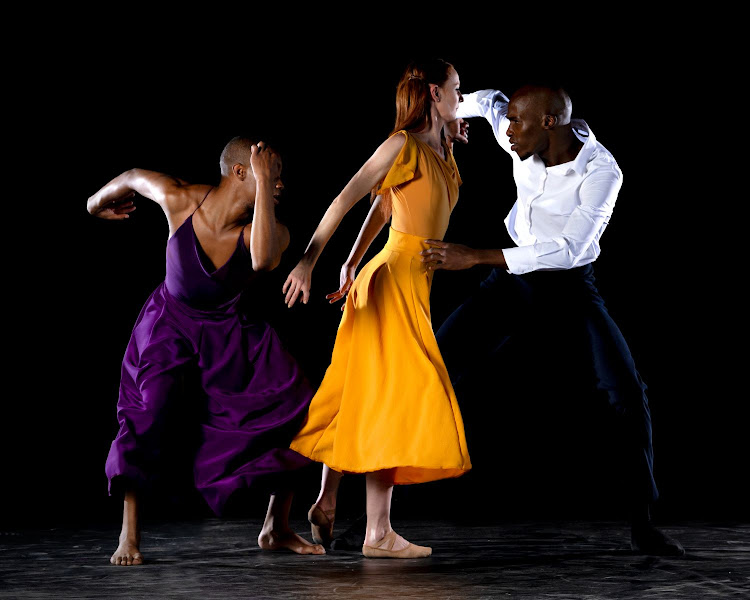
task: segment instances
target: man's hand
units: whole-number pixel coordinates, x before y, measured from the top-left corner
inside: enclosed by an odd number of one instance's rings
[[[128,194],[121,198],[114,199],[107,202],[103,206],[98,206],[94,200],[89,200],[88,207],[90,214],[99,218],[114,220],[121,220],[129,218],[129,213],[133,212],[136,208],[133,200],[129,200],[136,194],[132,190]]]
[[[262,141],[251,147],[251,155],[250,162],[253,173],[256,180],[264,179],[274,182],[280,177],[282,164],[279,155]]]
[[[475,250],[464,245],[447,243],[437,240],[428,239],[424,241],[432,247],[420,252],[422,261],[428,270],[444,269],[449,270],[461,270],[471,268],[477,263]]]
[[[340,274],[340,288],[336,292],[326,295],[326,299],[328,299],[330,304],[345,298],[355,278],[356,266],[345,264],[342,267]],[[341,307],[342,312],[346,305],[344,302]]]
[[[461,118],[455,120],[445,124],[445,133],[449,144],[452,145],[454,141],[458,141],[464,144],[468,144],[468,134],[469,122]]]

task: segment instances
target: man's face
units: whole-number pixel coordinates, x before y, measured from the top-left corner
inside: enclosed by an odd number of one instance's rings
[[[511,144],[511,150],[517,153],[519,157],[523,160],[534,154],[540,154],[546,149],[548,142],[546,131],[543,126],[543,120],[544,116],[529,96],[515,97],[509,103],[507,117],[510,123],[506,132]]]
[[[284,186],[280,174],[275,183],[274,190],[274,204],[278,206]]]

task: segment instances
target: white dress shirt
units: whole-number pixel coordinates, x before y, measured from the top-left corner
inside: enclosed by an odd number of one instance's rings
[[[498,144],[512,156],[514,177],[517,188],[517,199],[504,222],[511,237],[518,247],[503,249],[509,273],[521,274],[537,270],[562,270],[585,265],[594,261],[600,255],[600,239],[610,219],[622,181],[622,173],[613,156],[598,142],[586,122],[572,118],[571,123],[574,133],[583,144],[576,158],[572,161],[549,167],[535,154],[523,161],[511,149],[506,132],[510,122],[507,118],[508,99],[502,92],[495,90],[485,90],[463,95],[464,101],[459,105],[458,118],[485,117],[492,127]]]

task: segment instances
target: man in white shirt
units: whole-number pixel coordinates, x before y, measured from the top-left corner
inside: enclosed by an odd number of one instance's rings
[[[650,525],[649,507],[659,496],[654,480],[650,412],[643,382],[636,369],[626,341],[611,318],[596,287],[592,264],[600,254],[600,239],[608,223],[622,182],[622,173],[612,155],[599,143],[585,121],[571,119],[572,104],[564,90],[526,85],[509,99],[496,89],[464,95],[450,133],[454,139],[467,143],[467,125],[462,118],[483,117],[490,123],[499,145],[511,155],[518,197],[504,222],[516,248],[481,250],[430,239],[430,248],[422,252],[427,268],[457,270],[484,263],[495,267],[478,291],[447,319],[436,335],[452,380],[457,383],[482,354],[493,353],[518,331],[519,325],[550,314],[580,330],[587,340],[598,389],[604,391],[626,426],[630,467],[631,543],[633,549],[649,554],[683,555],[681,544]]]

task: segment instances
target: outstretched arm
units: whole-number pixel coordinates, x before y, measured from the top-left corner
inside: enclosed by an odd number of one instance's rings
[[[287,278],[281,292],[286,294],[285,301],[288,307],[293,306],[301,293],[303,303],[308,303],[312,271],[323,249],[347,212],[380,181],[384,178],[405,143],[405,136],[394,135],[384,142],[360,169],[330,205],[315,231],[303,257]]]
[[[131,199],[137,193],[160,204],[171,223],[171,216],[178,212],[187,210],[189,201],[186,195],[179,192],[189,184],[177,178],[157,172],[140,169],[131,169],[116,177],[88,199],[87,209],[89,213],[100,218],[121,220],[129,217],[129,213],[136,209]]]
[[[438,240],[429,239],[425,241],[431,247],[421,252],[422,260],[428,270],[444,269],[449,270],[464,270],[480,264],[492,265],[504,269],[508,268],[503,251],[499,249],[475,249],[459,244],[448,243]]]
[[[385,215],[382,209],[382,196],[378,195],[375,199],[365,220],[349,256],[341,270],[340,277],[340,289],[328,295],[329,303],[333,303],[345,297],[354,281],[356,270],[372,242],[377,236],[388,221],[389,217]]]

